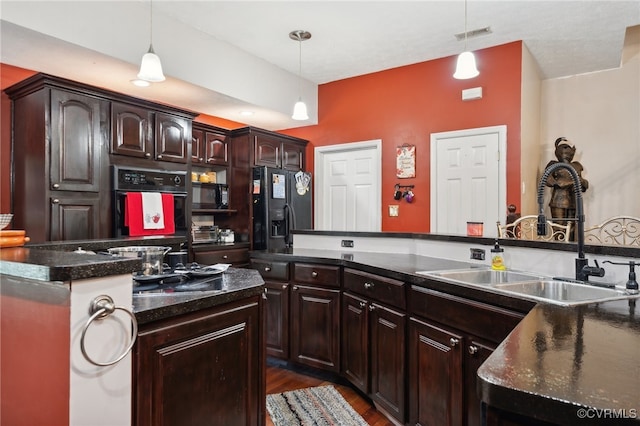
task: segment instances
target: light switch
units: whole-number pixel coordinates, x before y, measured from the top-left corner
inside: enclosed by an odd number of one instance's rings
[[[389,216],[394,217],[400,216],[399,215],[399,205],[389,205]]]

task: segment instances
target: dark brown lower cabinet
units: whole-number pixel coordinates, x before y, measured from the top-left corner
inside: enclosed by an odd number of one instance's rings
[[[406,315],[356,295],[345,292],[343,296],[342,337],[342,373],[348,380],[362,391],[370,396],[377,406],[404,424],[405,408],[405,323]]]
[[[523,314],[484,303],[474,301],[424,288],[413,286],[410,291],[411,317],[409,321],[409,425],[466,425],[473,426],[482,424],[481,402],[477,394],[477,369],[491,354],[499,342],[503,340],[522,318]]]
[[[340,322],[340,289],[332,289],[292,284],[291,293],[291,333],[290,337],[291,351],[290,359],[294,362],[336,373],[340,371]]]
[[[266,350],[267,356],[271,356],[283,359],[288,359],[289,355],[289,301],[290,287],[287,282],[269,281],[265,281],[266,293],[266,301],[265,305],[266,319],[265,325],[266,329]]]
[[[249,298],[177,317],[146,324],[140,326],[134,357],[134,414],[133,424],[140,426],[239,425],[263,425],[265,420],[265,373],[263,343],[261,325],[262,295]]]
[[[463,425],[463,354],[461,344],[462,336],[411,317],[409,324],[409,391],[410,399],[409,424],[426,426],[431,425]]]

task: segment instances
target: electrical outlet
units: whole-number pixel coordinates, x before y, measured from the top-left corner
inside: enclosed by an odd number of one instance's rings
[[[483,249],[471,248],[470,251],[470,259],[477,260],[485,260],[485,250]]]
[[[343,240],[341,241],[341,245],[342,247],[346,247],[353,248],[354,246],[354,241],[352,240]]]

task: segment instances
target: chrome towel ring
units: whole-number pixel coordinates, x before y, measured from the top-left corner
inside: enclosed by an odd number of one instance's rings
[[[109,366],[115,364],[123,359],[132,349],[135,343],[137,337],[138,325],[134,314],[129,310],[115,305],[112,298],[107,295],[100,295],[93,299],[90,305],[89,312],[91,315],[84,327],[81,335],[80,344],[82,353],[86,360],[92,364],[98,366]],[[131,342],[120,356],[111,361],[101,362],[93,360],[88,354],[85,347],[85,336],[89,327],[94,320],[101,320],[112,314],[116,310],[121,310],[125,312],[131,317],[132,325],[132,333]]]

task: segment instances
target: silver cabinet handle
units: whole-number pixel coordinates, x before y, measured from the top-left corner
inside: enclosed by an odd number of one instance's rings
[[[201,156],[198,160],[198,161],[202,162],[204,160]]]
[[[370,282],[365,282],[364,284],[364,288],[366,289],[370,289],[374,287],[374,284]]]
[[[370,304],[369,307],[369,311],[374,311],[376,309],[374,305],[372,304]]]
[[[288,286],[287,284],[283,284],[282,287],[283,290],[286,290]]]
[[[367,304],[365,303],[367,302],[361,301],[359,304],[360,308],[365,308]]]
[[[135,316],[132,312],[122,307],[115,306],[112,298],[107,295],[103,295],[95,297],[90,305],[89,312],[91,316],[85,324],[82,332],[80,341],[81,351],[86,360],[92,364],[98,366],[109,366],[115,364],[124,358],[130,352],[134,345],[137,338],[138,326]],[[121,310],[125,312],[131,317],[132,325],[132,335],[130,343],[121,355],[112,361],[102,362],[93,360],[87,353],[85,345],[85,336],[89,327],[94,320],[101,320],[112,314],[116,310]]]
[[[59,189],[60,185],[57,183],[56,183],[52,185],[52,188],[55,189]]]
[[[54,199],[51,201],[55,204],[57,204],[61,201],[58,199]]]
[[[469,354],[474,355],[479,351],[478,347],[474,345],[470,345],[468,348],[468,350]]]
[[[145,159],[146,158],[150,158],[151,156],[151,154],[147,152],[147,153],[144,154]]]
[[[311,275],[314,279],[315,278],[318,276],[318,273],[315,271],[312,271]]]
[[[265,273],[266,272],[270,272],[272,270],[271,267],[268,266],[264,268]]]
[[[459,339],[451,337],[449,343],[451,347],[453,347],[457,346],[459,343]]]
[[[293,285],[292,290],[297,291],[298,290],[298,286],[294,286]]]
[[[226,259],[224,260],[228,259],[228,255],[224,255],[223,254],[222,259]]]

